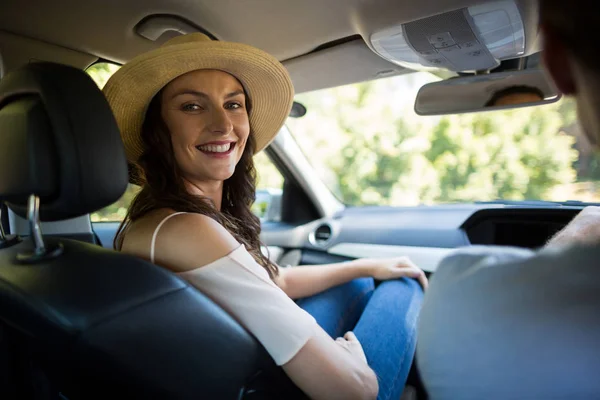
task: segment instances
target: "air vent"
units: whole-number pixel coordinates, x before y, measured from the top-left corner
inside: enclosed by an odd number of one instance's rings
[[[312,233],[309,238],[311,243],[316,246],[322,247],[328,244],[332,237],[333,233],[332,227],[328,224],[322,224]]]

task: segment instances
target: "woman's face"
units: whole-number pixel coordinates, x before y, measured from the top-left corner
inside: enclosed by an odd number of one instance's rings
[[[183,75],[170,82],[162,92],[161,111],[162,117],[170,133],[175,159],[185,179],[195,183],[214,181],[224,181],[232,176],[244,150],[250,130],[248,115],[246,108],[246,100],[242,85],[230,74],[216,70],[198,70]]]

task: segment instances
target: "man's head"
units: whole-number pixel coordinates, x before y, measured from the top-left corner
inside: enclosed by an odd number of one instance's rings
[[[485,107],[491,107],[509,105],[515,105],[519,104],[539,102],[544,100],[544,96],[541,90],[530,86],[511,86],[495,92],[490,99],[486,102]]]
[[[600,148],[600,55],[595,51],[600,49],[600,43],[596,38],[596,30],[600,25],[600,15],[593,10],[597,4],[597,0],[540,0],[540,24],[544,40],[544,47],[543,56],[546,67],[560,91],[566,95],[571,95],[575,97],[578,105],[578,116],[584,130],[590,141],[596,148]]]

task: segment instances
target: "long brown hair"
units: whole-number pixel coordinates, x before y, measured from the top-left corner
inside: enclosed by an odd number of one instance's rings
[[[202,214],[214,219],[225,227],[239,243],[243,244],[254,258],[268,273],[272,280],[277,275],[278,269],[261,251],[261,245],[259,237],[261,229],[259,218],[252,213],[251,207],[255,200],[256,178],[253,156],[256,147],[254,135],[251,130],[241,158],[232,176],[224,181],[221,211],[208,198],[190,194],[186,189],[181,171],[176,162],[169,133],[161,114],[161,91],[150,102],[142,128],[141,136],[144,150],[138,161],[134,166],[133,175],[136,181],[142,188],[130,205],[126,215],[117,232],[114,242],[114,248],[120,251],[128,225],[154,210],[168,208],[178,211]],[[250,98],[246,94],[246,109],[250,115],[251,109]]]

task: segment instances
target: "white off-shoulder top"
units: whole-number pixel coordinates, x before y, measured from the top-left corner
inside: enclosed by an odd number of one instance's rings
[[[255,336],[278,365],[282,365],[290,361],[316,332],[317,324],[314,318],[302,309],[271,280],[266,270],[256,262],[242,244],[229,254],[209,264],[178,274],[180,276],[219,305]],[[170,218],[181,213],[172,213],[159,223],[152,236],[150,258],[153,263],[156,238],[160,228]]]

